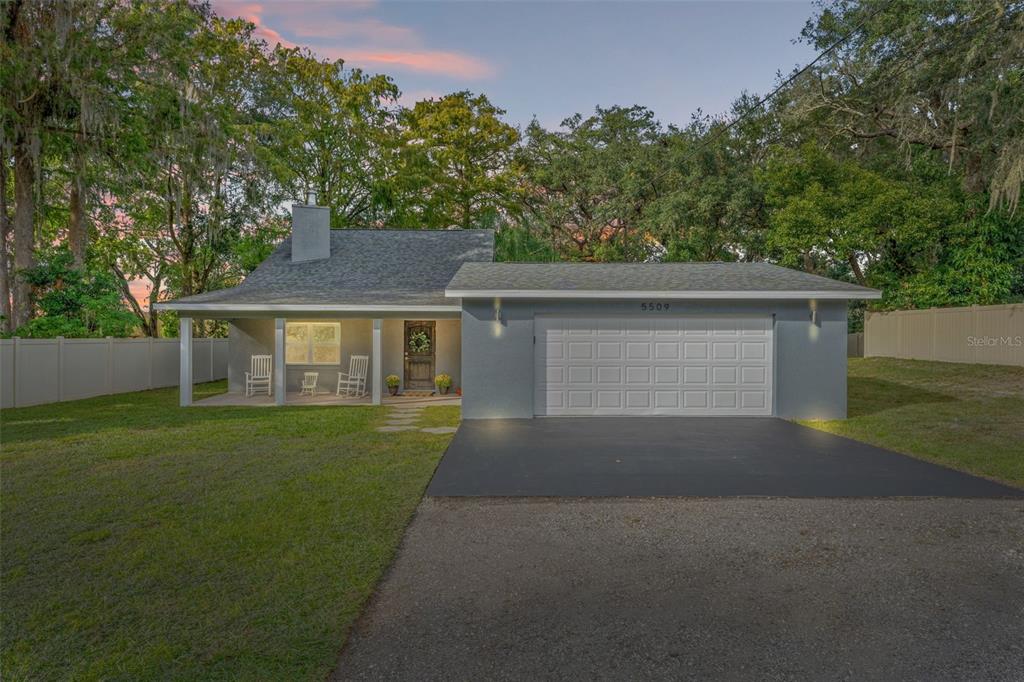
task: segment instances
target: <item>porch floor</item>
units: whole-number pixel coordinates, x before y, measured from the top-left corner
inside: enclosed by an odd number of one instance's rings
[[[315,396],[301,395],[297,392],[287,392],[285,402],[288,406],[309,405],[323,406],[328,405],[372,405],[371,395],[360,397],[340,397],[332,393],[322,393]],[[262,394],[246,397],[244,393],[224,393],[195,401],[193,406],[252,406],[271,407],[275,405],[274,397]],[[461,405],[461,397],[456,395],[400,395],[394,396],[386,395],[381,398],[384,405]]]

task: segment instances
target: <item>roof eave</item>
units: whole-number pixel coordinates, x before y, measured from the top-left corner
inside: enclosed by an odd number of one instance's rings
[[[323,312],[401,312],[405,311],[420,312],[456,312],[462,310],[458,304],[442,305],[388,304],[262,304],[240,303],[194,303],[170,301],[153,305],[157,311],[196,312],[279,312],[283,313],[292,312],[302,313]]]
[[[882,295],[881,291],[869,289],[853,291],[821,290],[805,290],[773,291],[769,290],[697,291],[681,291],[659,290],[649,291],[617,290],[485,289],[445,289],[446,298],[474,299],[479,298],[523,299],[725,299],[808,299],[823,300],[880,299]]]

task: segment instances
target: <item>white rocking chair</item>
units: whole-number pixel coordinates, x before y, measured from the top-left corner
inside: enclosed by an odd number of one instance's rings
[[[338,382],[336,394],[339,396],[356,397],[360,397],[366,395],[366,384],[369,360],[369,356],[365,355],[352,355],[350,358],[350,365],[348,373],[338,372]]]
[[[300,395],[305,395],[316,396],[318,391],[318,372],[304,372],[301,386]]]
[[[265,389],[268,396],[271,395],[271,387],[272,355],[253,355],[251,358],[251,370],[245,373],[245,383],[246,397],[251,397],[257,390],[261,391]]]

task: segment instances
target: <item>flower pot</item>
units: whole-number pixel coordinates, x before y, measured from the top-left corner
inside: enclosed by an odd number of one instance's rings
[[[438,392],[443,395],[447,395],[449,393],[450,387],[451,386],[447,387],[438,387]]]
[[[388,389],[390,395],[394,396],[398,394],[399,387],[397,386],[389,386]]]

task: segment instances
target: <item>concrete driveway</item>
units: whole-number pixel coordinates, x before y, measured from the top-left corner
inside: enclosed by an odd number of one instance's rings
[[[1023,491],[862,443],[778,419],[752,418],[644,418],[553,418],[463,421],[428,488],[428,494],[438,496],[569,496],[573,497],[726,496],[839,497],[930,496],[963,497],[1024,497]]]
[[[1000,500],[727,499],[585,500],[426,498],[408,531],[399,554],[342,653],[335,679],[427,680],[434,679],[908,679],[912,680],[1021,679],[1024,672],[1024,502]]]

